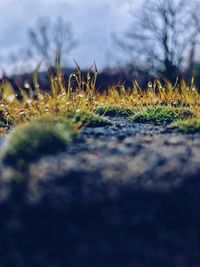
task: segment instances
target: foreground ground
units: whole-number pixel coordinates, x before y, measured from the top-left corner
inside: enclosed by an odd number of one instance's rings
[[[0,266],[50,266],[54,267],[67,266],[89,267],[126,266],[130,267],[163,266],[177,267],[192,266],[200,266],[200,211],[199,207],[200,197],[200,134],[186,135],[179,133],[168,127],[134,123],[124,117],[111,118],[113,125],[104,127],[85,129],[80,138],[70,145],[66,151],[53,156],[44,157],[36,162],[31,164],[25,172],[25,180],[16,183],[13,179],[14,171],[1,163],[0,172],[1,179],[0,188],[1,203],[0,252]]]

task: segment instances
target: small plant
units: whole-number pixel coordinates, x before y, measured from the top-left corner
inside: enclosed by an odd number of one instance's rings
[[[180,131],[184,133],[189,133],[187,134],[191,133],[191,134],[195,133],[200,132],[200,119],[198,118],[191,118],[193,119],[188,119],[180,121],[175,122],[175,123],[172,125]]]
[[[131,117],[131,121],[132,120],[136,122],[144,123],[148,122],[157,124],[158,125],[166,125],[178,119],[183,120],[181,119],[190,118],[194,116],[191,110],[182,108],[173,108],[167,107],[157,106],[155,107],[147,107],[138,112]]]
[[[83,111],[82,112],[79,110],[75,110],[77,111],[68,112],[67,114],[67,118],[75,119],[73,120],[77,123],[81,123],[83,126],[92,127],[101,127],[105,126],[110,125],[112,124],[110,120],[101,116],[99,116],[95,114]]]
[[[6,127],[9,121],[9,119],[7,115],[8,115],[6,111],[4,111],[3,107],[3,103],[0,107],[0,128],[5,127]],[[11,121],[10,122],[11,124]]]
[[[41,119],[30,122],[16,128],[8,137],[7,142],[7,146],[4,148],[2,156],[5,163],[14,167],[20,170],[25,169],[27,164],[38,159],[43,155],[53,154],[59,151],[65,150],[67,145],[72,141],[72,139],[78,136],[78,128],[76,124],[72,123],[69,119],[57,118],[41,118]]]
[[[6,125],[5,121],[0,121],[0,128],[2,128],[6,127]]]
[[[95,110],[95,114],[96,113],[100,115],[109,116],[113,117],[111,116],[119,116],[128,117],[133,114],[133,111],[129,108],[125,108],[121,106],[115,105],[112,106],[110,105],[106,106],[97,107]]]
[[[0,109],[0,127],[5,127],[6,125],[6,120],[3,115],[3,113]]]
[[[103,119],[99,117],[93,117],[94,112],[99,115],[114,116],[132,116],[133,121],[146,122],[153,122],[159,124],[166,124],[178,119],[183,119],[188,117],[192,117],[194,112],[197,117],[200,117],[200,98],[198,90],[195,87],[193,78],[189,87],[184,81],[178,79],[174,85],[166,81],[164,85],[158,80],[148,83],[147,89],[142,89],[136,81],[133,82],[133,86],[126,89],[124,84],[119,84],[110,87],[102,91],[96,90],[97,72],[96,65],[83,75],[77,63],[77,70],[69,75],[67,80],[64,72],[60,66],[60,56],[58,55],[58,61],[54,70],[49,65],[49,87],[44,92],[38,78],[41,63],[36,68],[33,74],[32,82],[25,81],[25,84],[19,85],[15,91],[8,79],[4,77],[0,89],[0,121],[3,126],[12,124],[15,126],[46,115],[50,116],[63,117],[72,112],[75,119],[82,120],[82,113],[87,114],[84,119],[87,126],[102,126],[108,123]],[[135,109],[140,111],[135,114]]]
[[[2,107],[2,113],[6,121],[11,120],[15,125],[29,121],[36,118],[47,115],[58,116],[64,116],[68,112],[74,111],[78,110],[91,113],[97,104],[98,95],[95,91],[96,80],[97,76],[97,70],[95,65],[94,73],[88,70],[87,77],[83,77],[78,64],[76,72],[70,74],[67,83],[64,78],[65,76],[58,62],[57,67],[55,72],[49,66],[49,84],[48,93],[42,90],[38,80],[40,64],[36,67],[33,76],[33,85],[27,81],[23,84],[17,84],[18,88],[17,92],[15,92],[8,80],[4,81],[0,89],[0,104]]]

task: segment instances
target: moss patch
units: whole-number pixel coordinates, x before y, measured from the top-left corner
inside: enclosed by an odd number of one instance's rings
[[[6,127],[6,123],[5,122],[0,120],[0,128],[2,128]]]
[[[192,112],[188,109],[182,108],[172,108],[157,106],[159,107],[149,107],[145,108],[141,111],[134,114],[131,118],[134,122],[147,123],[147,122],[152,123],[159,125],[166,125],[175,121],[179,119],[180,120],[187,119],[185,118],[190,118],[194,116]]]
[[[172,125],[180,131],[184,133],[195,133],[200,132],[200,119],[198,118],[191,118],[193,119],[188,119],[180,121],[175,122],[175,123]]]
[[[95,113],[100,115],[111,116],[111,117],[118,116],[128,117],[132,115],[133,115],[133,111],[130,109],[119,106],[104,106],[96,108]]]
[[[7,120],[4,114],[4,112],[2,108],[0,106],[0,127],[6,127]]]
[[[8,112],[4,109],[5,108],[0,106],[0,127],[7,127],[7,125],[13,125],[13,121],[9,115],[4,115]]]
[[[84,112],[76,112],[74,111],[67,114],[67,118],[71,118],[74,119],[75,122],[78,123],[82,124],[83,126],[92,127],[101,127],[113,124],[111,122],[111,121],[106,118],[103,117],[95,114]]]
[[[5,163],[14,167],[21,170],[25,168],[27,164],[38,159],[43,155],[53,154],[59,151],[63,151],[75,136],[76,138],[78,134],[73,124],[66,119],[56,119],[45,118],[37,120],[16,128],[8,137],[7,141],[7,145],[3,151],[2,157]]]

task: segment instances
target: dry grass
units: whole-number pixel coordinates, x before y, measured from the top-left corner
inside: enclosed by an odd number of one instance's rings
[[[71,111],[75,114],[83,113],[92,114],[97,110],[106,110],[105,107],[119,107],[122,111],[133,110],[140,112],[148,107],[165,106],[172,110],[178,108],[186,108],[191,110],[195,117],[200,117],[200,97],[198,92],[194,85],[193,79],[189,87],[184,81],[177,81],[175,86],[168,82],[164,85],[156,79],[154,83],[149,82],[147,90],[142,90],[136,81],[133,82],[132,88],[126,88],[122,85],[114,86],[109,88],[103,92],[96,92],[97,69],[95,65],[94,71],[89,70],[85,79],[82,75],[80,69],[77,65],[77,71],[69,76],[67,85],[62,71],[58,64],[56,75],[51,74],[49,83],[50,87],[49,93],[42,91],[38,79],[38,74],[40,65],[38,65],[33,75],[34,85],[34,89],[28,84],[28,90],[24,90],[23,88],[19,88],[20,95],[22,99],[20,101],[8,81],[4,81],[0,89],[0,121],[4,123],[17,125],[45,115],[66,117]]]

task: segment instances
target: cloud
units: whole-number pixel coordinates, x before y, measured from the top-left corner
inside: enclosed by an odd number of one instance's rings
[[[5,1],[1,1],[0,6],[1,13],[0,20],[1,29],[0,34],[0,51],[4,51],[7,53],[23,46],[26,45],[27,39],[27,29],[33,26],[38,17],[44,16],[48,16],[51,18],[58,16],[62,16],[66,21],[70,21],[73,27],[75,36],[79,41],[79,46],[71,53],[70,60],[74,57],[85,65],[87,65],[95,59],[102,65],[104,64],[106,51],[112,48],[111,33],[124,31],[130,23],[131,19],[129,12],[130,4],[138,2],[131,0],[94,0],[96,1],[87,0],[20,0],[20,4],[18,0],[9,0]]]

